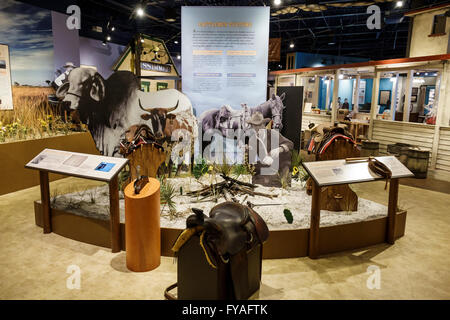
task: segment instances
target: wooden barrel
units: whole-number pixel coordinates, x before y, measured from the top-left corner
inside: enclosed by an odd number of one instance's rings
[[[387,153],[391,155],[399,156],[401,151],[401,148],[404,147],[412,147],[412,145],[404,143],[397,143],[393,144],[388,144],[387,147]]]
[[[138,195],[134,193],[134,181],[127,186],[124,191],[125,199],[125,231],[126,253],[126,263],[129,270],[137,272],[143,272],[152,270],[156,268],[160,265],[161,255],[161,241],[160,218],[160,185],[159,181],[153,178],[149,178],[149,182],[143,188]]]
[[[361,157],[375,156],[378,156],[379,154],[379,142],[375,141],[365,140],[363,142],[362,140]]]
[[[410,147],[409,146],[399,147],[399,153],[398,158],[400,162],[406,166],[409,154]]]
[[[420,178],[422,179],[427,177],[427,173],[429,160],[429,151],[426,151],[414,148],[410,148],[408,151],[408,156],[406,165],[409,170],[413,173],[414,173],[416,178]]]

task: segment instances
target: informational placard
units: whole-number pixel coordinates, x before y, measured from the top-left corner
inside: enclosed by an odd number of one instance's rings
[[[369,169],[367,161],[354,162],[348,163],[344,160],[333,160],[329,161],[319,161],[302,163],[303,165],[310,175],[319,186],[325,186],[373,181],[383,178],[376,174]],[[383,157],[376,157],[376,159],[385,164],[392,172],[392,178],[399,178],[412,177],[415,175],[407,168],[394,156],[385,156]]]
[[[119,173],[122,168],[128,163],[128,159],[100,156],[50,149],[45,149],[25,166],[26,168],[46,171],[84,178],[104,181],[108,182]]]
[[[13,108],[12,90],[11,75],[11,71],[9,51],[9,46],[2,44],[0,44],[0,110],[12,110]]]
[[[244,102],[249,106],[256,106],[266,101],[269,31],[270,7],[218,7],[204,7],[192,6],[182,8],[182,66],[183,92],[189,97],[198,117],[205,111],[227,105],[239,110]]]

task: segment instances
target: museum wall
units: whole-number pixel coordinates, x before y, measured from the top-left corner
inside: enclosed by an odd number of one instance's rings
[[[413,19],[413,29],[411,35],[411,39],[409,57],[413,57],[433,55],[444,54],[450,53],[448,48],[450,33],[450,18],[447,18],[446,29],[446,34],[441,36],[429,36],[432,32],[434,17],[435,15],[444,13],[449,9],[443,9],[417,15]]]

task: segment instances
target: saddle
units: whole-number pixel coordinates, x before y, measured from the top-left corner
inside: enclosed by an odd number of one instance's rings
[[[207,217],[202,210],[193,208],[194,214],[188,217],[186,223],[187,228],[177,239],[172,249],[176,255],[193,235],[200,234],[200,245],[204,253],[205,258],[210,266],[215,269],[219,269],[228,266],[226,270],[229,271],[235,299],[244,299],[248,298],[249,286],[247,252],[259,244],[263,244],[268,239],[269,231],[265,222],[260,215],[251,208],[235,202],[225,202],[214,206]]]
[[[134,125],[129,128],[125,133],[125,138],[120,143],[120,149],[119,153],[125,156],[130,154],[141,145],[146,144],[152,144],[159,149],[164,150],[163,146],[158,143],[151,129],[145,123],[140,125]]]

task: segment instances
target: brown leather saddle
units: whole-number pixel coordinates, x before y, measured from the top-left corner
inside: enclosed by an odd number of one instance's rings
[[[186,222],[187,228],[177,239],[172,249],[176,255],[193,235],[200,234],[200,245],[204,251],[205,258],[210,266],[215,269],[219,269],[226,266],[230,276],[234,299],[246,299],[252,282],[249,278],[248,271],[248,260],[247,253],[259,244],[263,244],[268,239],[269,233],[268,227],[262,217],[251,208],[235,202],[224,202],[213,207],[207,217],[202,210],[193,208],[194,214],[188,217]],[[171,295],[166,292],[166,298],[171,299]],[[177,285],[168,288],[169,291]]]
[[[204,244],[207,245],[214,256],[210,258],[216,260],[219,258],[223,261],[228,261],[230,257],[235,255],[244,249],[249,249],[258,243],[264,243],[267,239],[269,235],[269,231],[265,222],[254,210],[249,207],[233,202],[224,202],[212,208],[208,217],[200,209],[192,209],[195,214],[187,218],[187,228],[194,228],[198,226],[203,226],[205,233]]]

